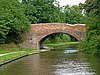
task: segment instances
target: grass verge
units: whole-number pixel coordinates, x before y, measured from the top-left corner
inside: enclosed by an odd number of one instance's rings
[[[39,50],[26,48],[21,48],[20,46],[16,45],[13,43],[9,44],[1,44],[0,47],[0,63],[10,60],[14,59],[21,56],[31,54],[37,53],[45,51],[46,50]],[[3,54],[4,54],[4,55],[3,56]]]
[[[68,42],[64,43],[58,43],[46,44],[44,45],[50,48],[52,48],[58,46],[71,44],[76,44],[80,42]]]
[[[28,50],[24,49],[20,51],[19,50],[9,50],[9,52],[8,51],[4,51],[4,52],[2,51],[1,52],[3,52],[3,54],[6,54],[6,53],[12,53],[12,54],[7,54],[8,55],[0,56],[0,62],[3,62],[8,60],[10,60],[20,56],[22,56],[27,54],[30,54],[30,53],[36,53],[37,52],[39,53],[40,52],[40,50],[27,49]],[[12,52],[16,52],[16,53],[12,53]],[[4,53],[5,52],[5,53]]]

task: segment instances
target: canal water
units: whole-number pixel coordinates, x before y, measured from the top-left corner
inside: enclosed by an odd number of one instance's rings
[[[97,58],[91,55],[81,53],[81,52],[72,53],[68,53],[64,52],[68,49],[69,50],[71,48],[75,48],[76,51],[76,47],[73,45],[66,45],[64,46],[56,47],[55,49],[49,52],[47,52],[39,54],[31,55],[15,61],[0,67],[0,75],[100,75],[100,58]]]

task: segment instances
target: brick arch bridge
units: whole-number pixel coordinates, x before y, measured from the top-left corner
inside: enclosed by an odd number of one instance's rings
[[[41,24],[32,24],[30,29],[29,32],[25,33],[24,34],[24,40],[22,44],[23,47],[28,48],[39,48],[37,49],[43,48],[43,43],[46,38],[48,38],[48,36],[53,34],[56,33],[63,33],[68,34],[72,36],[78,40],[84,39],[85,37],[86,29],[85,24],[77,24],[73,25],[60,23],[45,23]]]

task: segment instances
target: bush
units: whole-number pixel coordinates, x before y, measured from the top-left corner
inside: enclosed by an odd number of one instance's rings
[[[24,16],[23,12],[24,14],[23,9],[21,5],[18,1],[19,0],[0,0],[0,41],[1,39],[0,43],[7,42],[17,42],[20,38],[20,36],[22,33],[27,31],[29,27],[29,22],[25,15]]]

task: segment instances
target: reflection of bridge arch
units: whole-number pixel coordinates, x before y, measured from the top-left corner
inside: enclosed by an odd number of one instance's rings
[[[84,24],[71,25],[67,24],[55,23],[47,23],[45,24],[33,24],[32,23],[31,28],[28,33],[25,33],[24,36],[25,42],[24,40],[23,45],[24,47],[33,48],[42,48],[43,46],[43,42],[48,36],[53,34],[56,33],[64,33],[72,36],[78,40],[80,40],[84,38],[85,36],[86,28]]]

